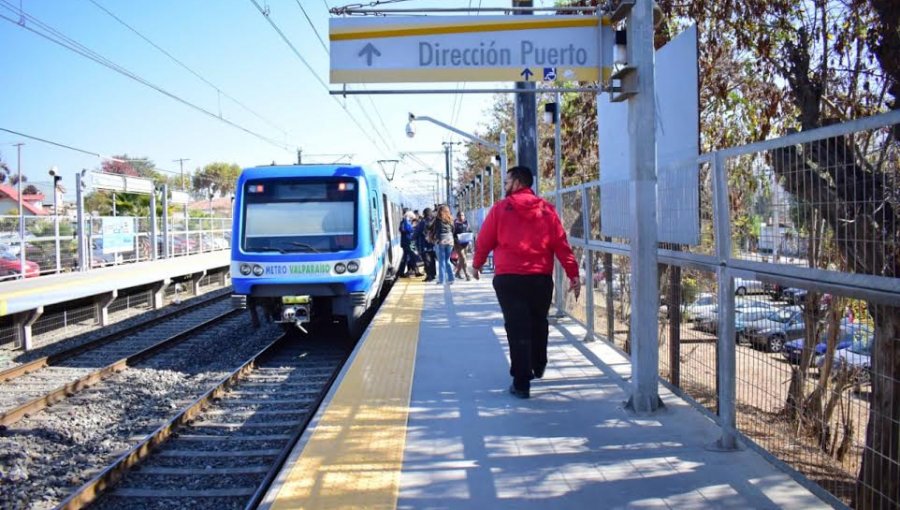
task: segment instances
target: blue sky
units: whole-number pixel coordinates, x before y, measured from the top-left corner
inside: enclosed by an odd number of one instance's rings
[[[397,158],[398,151],[438,151],[451,134],[434,125],[419,125],[414,140],[404,136],[407,112],[428,115],[474,133],[486,120],[484,113],[492,101],[491,95],[424,95],[358,96],[340,100],[365,130],[359,129],[257,10],[250,0],[0,0],[0,15],[19,21],[18,7],[34,18],[24,20],[27,28],[43,23],[158,87],[260,135],[303,150],[305,162],[328,162],[350,153],[357,164]],[[121,154],[152,159],[160,169],[178,172],[177,158],[187,158],[186,172],[218,160],[245,166],[296,161],[296,154],[237,129],[29,31],[18,24],[0,18],[2,94],[0,101],[0,127],[106,155]],[[327,45],[329,8],[345,5],[344,0],[257,0],[322,80],[328,82],[329,58],[297,3],[301,4]],[[0,154],[15,172],[17,161],[15,143],[22,142],[22,170],[31,183],[47,182],[47,169],[57,165],[69,190],[73,189],[75,171],[100,167],[100,159],[0,131]],[[98,7],[98,3],[254,113],[248,112],[161,53]],[[412,1],[385,5],[384,7],[510,6],[511,0]],[[411,88],[473,88],[498,84],[407,84]],[[443,155],[422,154],[419,158],[438,169],[443,169]],[[410,179],[420,179],[422,187],[431,188],[434,178],[420,172]],[[398,176],[422,168],[418,163],[399,166]],[[537,0],[535,6],[550,6],[553,2]],[[367,116],[385,139],[375,135]],[[399,88],[391,85],[369,85],[373,88]]]

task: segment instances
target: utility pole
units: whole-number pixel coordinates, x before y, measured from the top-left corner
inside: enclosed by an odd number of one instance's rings
[[[300,165],[302,164],[302,149],[297,148],[297,164]]]
[[[24,202],[22,194],[22,185],[23,177],[21,165],[21,147],[25,144],[20,142],[13,145],[17,146],[17,168],[18,178],[17,182],[18,204],[19,227],[20,247],[19,260],[20,258],[20,278],[24,279],[26,275],[25,256],[26,249],[25,244],[24,206]]]
[[[536,113],[536,94],[532,92],[518,92],[515,96],[516,138],[516,151],[517,165],[530,167],[534,179],[533,186],[535,193],[539,193],[539,182],[538,159]],[[515,83],[515,90],[532,91],[537,87],[534,81],[526,81]],[[533,7],[533,0],[512,0],[513,7]],[[517,11],[513,14],[522,15],[533,15],[533,11]]]
[[[186,158],[181,158],[179,159],[173,160],[173,162],[177,162],[180,164],[181,182],[181,191],[185,191],[185,177],[183,167],[183,163],[186,161],[190,161],[190,159]]]

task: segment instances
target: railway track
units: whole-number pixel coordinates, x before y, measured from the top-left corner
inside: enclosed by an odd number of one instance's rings
[[[59,507],[66,509],[82,508],[86,505],[100,509],[151,508],[251,508],[258,503],[331,385],[349,352],[327,337],[298,343],[283,336],[252,357],[212,388],[131,448],[65,500]]]
[[[101,380],[154,353],[188,337],[194,332],[210,327],[223,318],[234,312],[227,295],[216,299],[195,304],[177,311],[113,333],[59,353],[43,357],[0,372],[0,428],[7,427],[26,416],[37,412],[95,384]],[[200,322],[198,326],[190,327],[186,326]]]
[[[116,371],[84,391],[73,393],[40,412],[32,412],[0,430],[0,509],[32,509],[53,508],[92,476],[133,446],[140,437],[146,436],[185,405],[197,398],[275,337],[278,329],[275,325],[267,325],[259,329],[252,328],[244,314],[234,311],[213,321],[165,347],[157,347],[142,360],[126,362],[128,370]]]

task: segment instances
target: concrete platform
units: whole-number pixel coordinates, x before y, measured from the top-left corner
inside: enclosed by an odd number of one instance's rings
[[[511,381],[503,320],[489,279],[441,286],[413,281],[399,283],[389,299],[420,286],[408,299],[410,306],[422,302],[413,374],[399,476],[392,472],[397,464],[366,456],[366,449],[358,447],[340,461],[324,462],[322,456],[302,459],[312,431],[304,436],[261,508],[349,508],[355,505],[339,495],[345,493],[379,508],[444,509],[725,508],[830,508],[828,504],[752,449],[724,453],[707,449],[720,435],[717,425],[708,417],[661,386],[665,410],[641,417],[623,409],[631,364],[620,352],[600,341],[584,343],[585,330],[570,319],[551,325],[549,365],[543,379],[533,381],[530,400],[519,400],[506,392]],[[351,365],[366,363],[364,345],[377,328],[390,328],[393,321],[379,315],[359,347]],[[329,426],[325,445],[342,448],[346,430]],[[294,482],[308,487],[307,497],[298,498],[287,489]],[[371,410],[360,404],[356,427],[371,417]],[[343,401],[338,408],[351,423],[353,405]],[[365,365],[362,371],[377,381],[378,365]],[[389,434],[377,427],[367,427],[395,440],[405,432]],[[300,461],[316,467],[307,471],[293,469]],[[376,484],[368,483],[376,472],[386,476]],[[317,413],[317,422],[331,401]]]
[[[230,251],[226,250],[188,256],[112,266],[83,272],[72,272],[26,279],[0,282],[0,317],[33,310],[43,306],[47,306],[137,286],[166,281],[172,278],[201,273],[230,266]]]

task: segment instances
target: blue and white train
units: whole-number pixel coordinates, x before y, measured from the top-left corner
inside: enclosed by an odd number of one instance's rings
[[[304,331],[310,321],[341,322],[351,336],[357,334],[362,317],[373,305],[387,283],[395,278],[402,255],[398,230],[402,210],[401,197],[380,174],[361,166],[317,165],[253,167],[245,169],[238,180],[234,208],[231,270],[234,293],[233,300],[237,305],[249,308],[254,326],[259,324],[257,306],[264,309],[272,321],[295,326]]]

